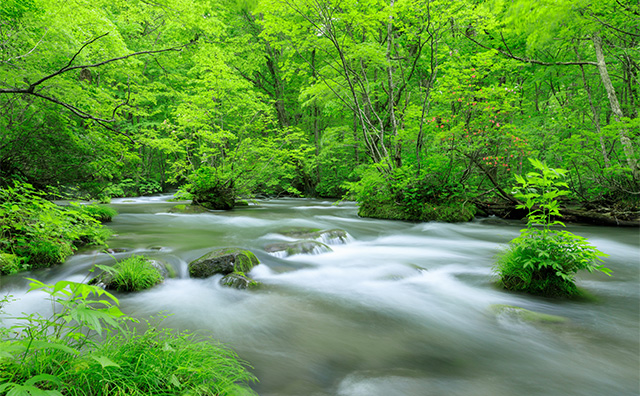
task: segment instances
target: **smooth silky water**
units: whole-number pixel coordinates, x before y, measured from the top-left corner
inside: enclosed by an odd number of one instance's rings
[[[463,224],[397,222],[358,218],[355,204],[296,199],[265,200],[233,211],[196,214],[171,214],[169,196],[113,200],[111,205],[121,213],[109,225],[115,233],[108,246],[128,250],[111,256],[120,259],[136,253],[164,260],[175,268],[179,277],[142,293],[118,294],[124,312],[140,319],[165,314],[164,325],[209,334],[230,346],[254,366],[253,371],[260,381],[253,387],[260,395],[338,395],[343,396],[450,395],[639,395],[640,357],[640,235],[637,229],[573,226],[568,229],[587,238],[610,257],[605,261],[615,275],[579,274],[579,285],[597,298],[595,302],[554,300],[504,292],[495,288],[492,267],[496,253],[524,227],[522,223],[486,218]],[[219,277],[195,280],[188,277],[187,264],[215,247],[237,246],[251,249],[262,262],[249,274],[263,285],[257,290],[237,290],[219,286]],[[288,240],[277,232],[292,227],[346,230],[352,239],[345,245],[332,245],[333,252],[277,258],[263,251],[266,244]],[[95,264],[113,264],[113,257],[87,248],[57,268],[25,274],[50,283],[63,279],[82,281]],[[40,293],[24,294],[28,282],[21,275],[2,278],[2,291],[20,299],[5,308],[9,313],[46,312],[49,306]],[[566,324],[534,324],[491,312],[492,304],[505,304],[569,318]]]

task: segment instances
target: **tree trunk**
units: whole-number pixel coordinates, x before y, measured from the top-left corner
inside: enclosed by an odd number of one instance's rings
[[[394,137],[395,141],[395,147],[393,155],[394,156],[393,161],[395,166],[399,168],[402,164],[401,155],[401,144],[398,140],[398,124],[395,111],[395,83],[393,74],[394,72],[392,64],[391,53],[393,49],[393,15],[389,15],[387,27],[387,49],[386,54],[387,70],[387,74],[389,90],[389,98],[388,102],[389,112],[389,122],[391,129],[391,133]],[[393,9],[395,0],[390,0],[390,8]]]
[[[596,32],[592,37],[597,60],[597,67],[599,72],[609,100],[611,110],[616,122],[621,123],[624,116],[622,111],[614,88],[607,70],[606,64],[602,47],[602,39]],[[627,130],[621,125],[619,129],[620,142],[621,142],[628,166],[631,170],[633,178],[636,182],[640,182],[640,173],[636,159],[634,149],[631,141],[628,136]]]

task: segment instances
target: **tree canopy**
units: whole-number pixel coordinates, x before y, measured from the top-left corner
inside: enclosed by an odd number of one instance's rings
[[[633,0],[574,1],[434,0],[214,0],[94,1],[8,0],[0,4],[0,172],[3,186],[16,179],[96,198],[151,193],[179,187],[195,195],[225,191],[233,197],[263,195],[346,197],[357,199],[363,208],[393,208],[395,218],[432,219],[430,211],[464,213],[464,220],[480,209],[519,203],[511,193],[517,176],[530,170],[529,158],[537,158],[553,168],[568,169],[568,203],[590,208],[607,207],[622,215],[638,211],[639,181],[639,75],[640,6]]]

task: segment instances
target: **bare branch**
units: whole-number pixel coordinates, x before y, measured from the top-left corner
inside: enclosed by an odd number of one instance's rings
[[[48,29],[46,29],[43,35],[40,39],[33,47],[33,48],[24,54],[17,56],[13,58],[10,58],[6,60],[0,60],[0,63],[6,63],[10,64],[11,61],[19,59],[27,56],[31,54],[40,44],[48,33]]]
[[[513,54],[509,51],[506,51],[501,48],[495,48],[485,45],[474,39],[469,35],[464,36],[477,45],[485,49],[490,50],[496,50],[501,54],[509,58],[523,62],[528,63],[541,65],[546,66],[560,66],[583,65],[588,65],[597,66],[597,63],[592,61],[582,61],[560,62],[546,62],[534,59],[517,56]]]
[[[622,30],[598,18],[595,14],[591,13],[589,15],[603,25],[616,31],[620,33],[635,37],[640,37],[640,34],[638,34]]]
[[[74,54],[66,65],[55,72],[48,75],[31,84],[25,88],[16,88],[0,89],[0,94],[26,94],[35,96],[46,100],[61,106],[67,109],[80,118],[95,121],[106,128],[105,124],[112,123],[115,119],[115,114],[118,109],[129,102],[130,96],[130,86],[128,82],[128,92],[127,99],[122,103],[115,107],[110,120],[95,116],[61,100],[35,92],[36,88],[48,80],[67,72],[78,69],[95,68],[117,61],[145,54],[153,54],[171,51],[180,51],[191,43],[185,44],[180,46],[158,50],[141,51],[95,63],[75,66],[71,66],[80,53],[88,46],[100,39],[108,35],[108,32],[87,42]],[[114,130],[111,128],[107,127],[107,129]]]

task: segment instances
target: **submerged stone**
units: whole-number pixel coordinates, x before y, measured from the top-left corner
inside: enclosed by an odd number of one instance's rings
[[[293,229],[284,230],[277,233],[292,238],[306,240],[314,240],[331,245],[344,244],[348,242],[350,238],[346,231],[339,229],[324,230],[308,228],[291,228]]]
[[[112,254],[123,253],[129,251],[129,249],[125,248],[108,248],[103,251],[103,252],[108,254]]]
[[[520,320],[520,321],[535,324],[561,324],[568,323],[569,320],[565,317],[541,313],[525,309],[520,307],[500,304],[492,304],[489,308],[492,313],[498,317],[506,317],[511,319]]]
[[[249,272],[255,266],[259,264],[257,257],[250,251],[238,248],[221,248],[213,251],[191,262],[188,266],[190,276],[194,278],[206,278],[218,274],[226,275],[235,272]]]
[[[301,241],[273,243],[265,246],[265,251],[274,256],[283,258],[289,256],[300,254],[319,254],[333,251],[330,247],[323,243],[313,240],[301,240]]]
[[[208,210],[207,209],[203,207],[198,205],[184,204],[179,204],[171,208],[171,209],[167,212],[172,213],[194,214],[208,212]]]

